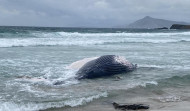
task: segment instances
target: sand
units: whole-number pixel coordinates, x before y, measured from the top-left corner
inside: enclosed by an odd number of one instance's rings
[[[179,102],[175,103],[177,102],[167,103],[156,103],[158,104],[152,103],[146,103],[150,105],[150,109],[148,110],[138,110],[141,111],[190,111],[190,102],[184,101],[183,102]],[[62,108],[57,108],[53,109],[55,108],[44,110],[47,111],[120,111],[115,109],[114,108],[111,104],[97,103],[90,103],[84,106],[75,107],[71,108],[72,107]]]
[[[160,91],[161,90],[153,89],[149,89],[149,92],[147,92],[147,88],[141,88],[133,89],[126,91],[120,91],[120,94],[118,94],[114,92],[112,92],[112,94],[107,97],[98,99],[84,105],[75,107],[71,107],[57,108],[46,109],[45,111],[120,111],[115,109],[114,108],[111,103],[114,101],[115,102],[122,104],[136,104],[140,103],[145,104],[150,106],[150,109],[146,110],[149,111],[190,111],[190,104],[189,85],[188,87],[178,88],[165,88]],[[173,96],[178,94],[179,98],[176,96],[177,97]],[[138,110],[141,111],[147,111],[145,110]]]

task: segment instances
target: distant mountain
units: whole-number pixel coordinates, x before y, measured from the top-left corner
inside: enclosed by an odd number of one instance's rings
[[[174,24],[183,24],[185,25],[190,23],[182,22],[172,21],[168,20],[153,18],[149,16],[147,16],[139,20],[135,21],[135,22],[128,25],[127,28],[133,28],[144,29],[148,29],[161,28],[165,27],[169,28]]]

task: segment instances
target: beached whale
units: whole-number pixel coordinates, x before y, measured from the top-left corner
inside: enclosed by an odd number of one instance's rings
[[[137,65],[136,64],[134,65],[128,61],[123,57],[115,55],[103,55],[105,56],[101,56],[93,60],[89,61],[82,66],[78,71],[76,74],[78,76],[75,78],[80,79],[91,79],[101,77],[107,76],[111,76],[116,74],[127,73],[125,72],[130,72],[136,69]]]

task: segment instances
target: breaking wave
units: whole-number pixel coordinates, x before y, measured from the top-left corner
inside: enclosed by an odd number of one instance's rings
[[[11,37],[4,38],[0,38],[0,47],[17,47],[36,46],[70,46],[74,45],[78,46],[97,45],[115,44],[120,43],[166,43],[185,42],[190,42],[190,37],[189,39],[190,32],[162,33],[113,33],[91,33],[65,32],[30,32],[32,33],[24,34],[22,37],[22,34],[12,34]]]
[[[65,106],[69,106],[73,107],[85,104],[101,97],[106,97],[108,96],[107,92],[105,92],[95,95],[87,97],[77,98],[79,99],[73,99],[65,101],[56,102],[40,103],[23,103],[17,104],[13,102],[0,102],[1,106],[0,104],[0,111],[12,111],[14,108],[14,111],[33,111],[46,109],[51,108],[60,108]]]

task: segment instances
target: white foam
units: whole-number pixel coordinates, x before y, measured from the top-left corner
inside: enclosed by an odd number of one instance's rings
[[[116,62],[129,66],[132,64],[128,61],[127,61],[125,57],[121,56],[115,56],[114,59]]]
[[[142,81],[141,86],[146,87],[148,84],[157,85],[159,84],[155,81],[145,81],[147,82],[143,82]]]
[[[67,105],[73,107],[85,104],[94,100],[95,99],[97,99],[101,97],[106,97],[109,95],[107,94],[109,93],[105,92],[97,95],[87,97],[83,97],[75,100],[67,101],[66,100],[65,105]]]
[[[85,33],[71,32],[73,33],[69,32],[71,33],[67,32],[59,32],[57,33],[63,36],[71,36],[71,37],[75,36],[75,37],[77,36],[88,37],[86,36],[90,37],[88,36],[92,37],[99,36],[104,36],[104,37],[108,36],[106,37],[111,36],[130,36],[128,37],[134,36],[147,37],[162,36],[168,36],[183,35],[190,35],[190,32],[172,32],[164,33],[160,32],[156,33],[128,33],[124,32],[120,33]]]
[[[157,85],[159,84],[155,81],[136,81],[135,83],[133,82],[129,84],[129,88],[134,88],[138,86],[147,87],[145,86],[152,84],[153,85]]]
[[[52,82],[53,84],[60,81],[60,82],[64,82],[64,83],[59,85],[64,86],[65,86],[77,84],[80,82],[76,79],[75,78],[76,76],[75,71],[71,70],[66,70],[63,72],[64,73],[59,76],[57,77],[59,78],[52,79]]]
[[[166,66],[162,65],[157,65],[149,64],[151,65],[145,64],[138,64],[139,67],[143,67],[152,68],[166,68]]]
[[[189,70],[190,69],[190,65],[183,66],[177,65],[155,65],[151,64],[153,65],[149,64],[151,65],[145,64],[140,64],[137,66],[147,68],[160,68],[160,69],[164,68],[178,70]]]
[[[46,78],[47,78],[48,82],[49,80],[51,84],[54,84],[55,82],[62,81],[65,83],[61,85],[70,85],[79,83],[79,81],[75,79],[75,76],[76,70],[69,69],[66,67],[69,67],[64,65],[60,65],[57,67],[49,67],[43,68],[45,69],[41,72],[44,73],[43,77]],[[43,81],[48,84],[50,84],[46,81]]]
[[[76,71],[77,70],[67,69],[65,65],[60,65],[56,67],[51,66],[53,67],[47,67],[43,69],[43,71],[40,70],[43,75],[44,76],[34,76],[30,75],[30,76],[24,74],[20,76],[18,76],[15,80],[15,82],[20,82],[22,81],[30,83],[41,84],[53,86],[52,85],[57,82],[61,82],[61,84],[59,85],[66,86],[76,84],[80,83],[79,82],[79,81],[75,79],[76,73],[75,75]]]
[[[20,77],[18,80],[28,81],[33,82],[50,82],[48,80],[42,77],[32,77],[22,76],[24,77]]]
[[[174,33],[176,32],[170,33],[80,33],[76,32],[72,33],[66,32],[51,32],[47,33],[31,33],[36,36],[38,37],[28,38],[30,37],[10,38],[0,38],[0,47],[14,47],[37,46],[54,46],[58,45],[65,46],[77,45],[77,46],[98,45],[109,43],[127,43],[134,42],[139,43],[143,42],[148,43],[163,43],[178,42],[185,41],[189,42],[190,40],[190,38],[186,36],[190,35],[190,32],[180,32]]]
[[[177,102],[181,101],[181,97],[179,96],[174,96],[173,94],[173,96],[159,97],[158,100],[165,103],[166,102]]]
[[[12,102],[0,102],[1,106],[0,104],[0,111],[13,111],[14,108],[14,111],[33,111],[45,109],[50,108],[58,108],[66,106],[70,106],[73,107],[85,104],[101,97],[106,97],[108,96],[107,92],[104,92],[96,95],[85,97],[80,98],[76,99],[73,99],[59,102],[55,102],[41,103],[21,103],[17,104]]]

